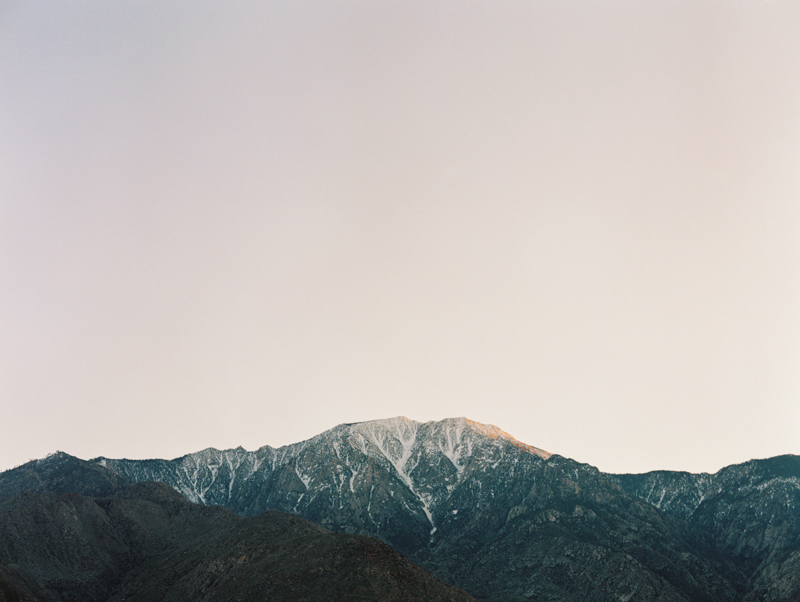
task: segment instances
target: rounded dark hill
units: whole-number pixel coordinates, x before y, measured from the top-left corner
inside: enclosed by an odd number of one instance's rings
[[[8,600],[78,600],[96,602],[129,600],[142,602],[258,600],[287,601],[292,600],[473,601],[466,593],[442,582],[382,542],[364,536],[335,534],[297,516],[274,511],[246,519],[220,507],[205,507],[189,502],[162,483],[141,483],[117,491],[112,496],[94,499],[73,493],[29,493],[0,500],[0,594]]]
[[[225,602],[229,600],[314,601],[437,601],[467,602],[473,599],[464,592],[441,581],[386,544],[366,536],[332,533],[298,516],[276,511],[269,511],[260,515],[242,520],[232,529],[210,531],[206,536],[178,549],[173,548],[143,564],[112,600],[167,602],[202,599],[209,602]]]
[[[121,578],[129,562],[130,551],[110,517],[92,499],[73,493],[59,494],[44,492],[17,496],[0,500],[0,565],[15,569],[23,581],[31,586],[30,590],[39,591],[50,599],[99,601],[107,598]]]
[[[191,503],[164,483],[142,482],[120,490],[113,497],[96,499],[95,503],[103,510],[112,522],[129,551],[131,564],[138,564],[158,553],[183,545],[193,545],[197,539],[206,535],[210,529],[224,530],[231,527],[243,519],[229,510],[217,506],[206,507]]]

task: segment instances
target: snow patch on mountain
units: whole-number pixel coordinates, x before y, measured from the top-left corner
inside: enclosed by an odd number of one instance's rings
[[[550,453],[520,442],[497,427],[459,418],[422,423],[403,417],[340,425],[308,440],[278,448],[265,446],[253,452],[239,448],[222,451],[210,448],[172,460],[117,460],[98,458],[93,461],[113,468],[134,481],[154,480],[167,483],[192,501],[207,505],[222,505],[244,514],[274,507],[304,514],[313,504],[323,504],[357,513],[361,503],[370,520],[376,521],[376,504],[399,504],[428,524],[429,535],[433,536],[444,516],[452,515],[448,499],[472,474],[483,474],[506,462],[512,475],[520,453],[547,459]],[[296,478],[302,484],[303,490],[291,489],[290,483]],[[393,475],[392,480],[376,487],[382,475]]]

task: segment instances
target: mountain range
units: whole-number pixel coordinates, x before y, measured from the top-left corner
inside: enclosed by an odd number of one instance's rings
[[[400,417],[335,427],[307,441],[279,448],[265,446],[255,451],[207,449],[172,460],[78,459],[61,452],[0,474],[1,504],[23,506],[42,496],[78,495],[101,508],[139,482],[163,483],[185,498],[189,508],[223,506],[228,520],[261,520],[277,511],[310,520],[321,533],[378,538],[443,581],[461,588],[478,599],[499,601],[546,600],[579,601],[800,601],[800,456],[784,456],[726,467],[713,475],[663,471],[634,475],[604,474],[593,467],[522,443],[498,428],[461,418],[422,423]],[[61,590],[36,577],[9,549],[0,549],[0,584],[5,570],[32,592],[46,590],[51,597]],[[165,565],[149,559],[138,571]],[[115,587],[134,582],[125,572]]]

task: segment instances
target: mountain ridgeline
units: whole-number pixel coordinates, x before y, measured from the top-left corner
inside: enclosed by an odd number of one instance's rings
[[[800,457],[788,456],[730,466],[713,475],[661,471],[639,475],[613,475],[520,442],[498,428],[460,418],[422,424],[403,417],[337,426],[307,441],[279,448],[264,447],[256,451],[208,449],[173,460],[124,460],[99,458],[86,462],[61,453],[0,474],[0,497],[18,496],[24,491],[57,494],[70,491],[93,498],[113,496],[129,484],[150,481],[164,483],[198,506],[222,506],[243,518],[274,510],[295,514],[333,532],[365,535],[381,539],[435,575],[482,600],[645,601],[800,601]],[[13,555],[0,558],[0,568],[13,564]]]
[[[342,425],[306,441],[277,449],[266,446],[252,453],[239,449],[222,451],[209,449],[171,461],[137,461],[100,458],[93,461],[137,482],[146,480],[165,482],[194,502],[206,505],[221,505],[247,517],[271,508],[296,513],[335,531],[368,533],[385,539],[407,554],[435,543],[448,529],[448,524],[459,521],[458,511],[464,512],[476,502],[494,494],[480,490],[490,474],[502,465],[510,481],[530,464],[551,457],[547,452],[522,443],[497,428],[458,418],[421,424],[404,417],[370,422]]]

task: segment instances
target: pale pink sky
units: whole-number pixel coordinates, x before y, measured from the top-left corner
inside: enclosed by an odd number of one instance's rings
[[[325,2],[29,1],[0,4],[0,471],[59,449],[83,457],[174,457],[204,448],[279,446],[307,438],[340,423],[403,415],[422,421],[462,416],[497,425],[527,443],[615,472],[677,469],[708,472],[745,459],[800,452],[800,16],[800,3],[789,1]]]

